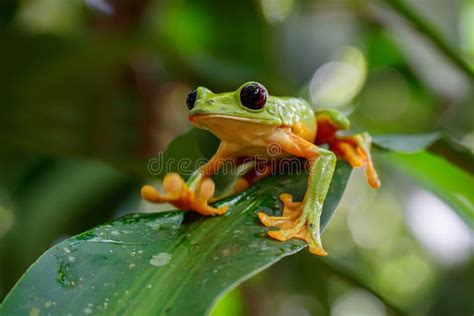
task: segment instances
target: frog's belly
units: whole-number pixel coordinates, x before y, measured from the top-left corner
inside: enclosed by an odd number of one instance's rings
[[[201,116],[189,118],[197,127],[207,129],[209,130],[221,140],[227,143],[238,144],[242,146],[242,148],[265,147],[268,145],[268,138],[275,130],[278,126],[253,121],[243,118],[237,118],[220,115],[205,115]]]

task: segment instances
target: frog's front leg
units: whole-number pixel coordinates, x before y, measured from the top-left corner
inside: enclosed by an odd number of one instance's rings
[[[259,217],[263,224],[268,227],[277,227],[281,230],[267,232],[270,237],[283,241],[294,238],[305,240],[309,245],[309,250],[313,253],[320,255],[327,255],[322,246],[321,240],[320,219],[322,209],[332,178],[336,163],[336,158],[333,153],[317,146],[295,135],[288,129],[280,129],[272,140],[280,144],[283,150],[293,155],[300,157],[307,158],[310,163],[310,167],[307,191],[302,202],[293,202],[291,195],[284,193],[279,196],[284,205],[283,216],[278,217],[270,216],[264,213],[258,213]]]
[[[215,191],[215,184],[209,177],[217,171],[225,163],[226,159],[230,159],[230,155],[222,144],[218,150],[208,163],[196,170],[186,183],[178,173],[168,173],[163,180],[163,186],[165,194],[158,192],[155,187],[148,185],[143,186],[141,190],[141,194],[144,199],[150,202],[157,203],[170,203],[182,210],[193,210],[203,215],[221,215],[227,211],[228,206],[224,206],[217,208],[213,207],[208,204],[211,201]]]

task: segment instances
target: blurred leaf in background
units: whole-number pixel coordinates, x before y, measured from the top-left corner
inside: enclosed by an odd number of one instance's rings
[[[189,129],[184,101],[189,90],[202,85],[216,92],[231,91],[247,80],[262,81],[272,95],[304,96],[316,106],[332,106],[350,115],[353,131],[368,131],[375,137],[374,156],[384,185],[378,193],[364,186],[362,173],[355,171],[345,195],[324,237],[332,256],[323,259],[301,254],[290,257],[239,286],[220,301],[212,315],[285,315],[289,314],[344,315],[356,311],[365,315],[415,314],[420,315],[472,314],[474,243],[473,228],[474,76],[474,0],[387,0],[381,1],[359,0],[265,0],[230,2],[211,0],[190,1],[127,0],[4,0],[0,2],[0,291],[2,299],[38,255],[62,240],[137,209],[152,212],[159,208],[139,202],[139,185],[162,177],[159,172],[150,172],[150,163],[179,135]],[[215,138],[193,129],[168,148],[168,158],[208,156],[216,146]],[[395,140],[397,149],[408,153],[386,153]]]

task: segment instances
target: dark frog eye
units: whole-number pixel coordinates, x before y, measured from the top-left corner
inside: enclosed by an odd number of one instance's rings
[[[267,92],[265,88],[261,85],[257,83],[250,83],[245,86],[241,89],[240,96],[241,103],[246,107],[253,110],[258,110],[264,108],[267,98]]]
[[[187,106],[190,111],[193,107],[194,107],[197,95],[197,89],[195,89],[188,93],[186,101]]]

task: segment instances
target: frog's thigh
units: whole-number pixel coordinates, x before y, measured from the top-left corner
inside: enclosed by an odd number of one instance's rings
[[[320,148],[314,144],[300,137],[292,132],[290,128],[284,127],[275,130],[275,131],[270,137],[270,145],[277,144],[281,147],[282,151],[284,151],[292,155],[303,158],[310,159],[319,156],[320,152]]]
[[[186,183],[190,190],[194,191],[198,188],[202,180],[211,176],[217,172],[224,164],[226,161],[229,162],[234,161],[235,153],[234,154],[233,149],[223,142],[222,141],[216,152],[210,160],[204,165],[195,170]]]
[[[325,123],[326,125],[326,122],[332,126],[335,130],[343,130],[348,129],[350,124],[349,120],[343,113],[338,110],[332,109],[322,109],[324,110],[320,110],[315,113],[316,119],[318,123],[318,128],[321,122],[323,126]]]

